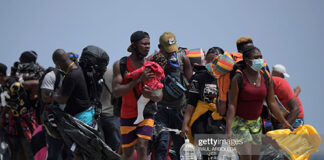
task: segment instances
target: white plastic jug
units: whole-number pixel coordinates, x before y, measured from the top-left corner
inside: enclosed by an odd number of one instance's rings
[[[196,152],[196,154],[197,160],[203,160],[202,154],[199,147],[197,146],[195,146]]]
[[[236,150],[234,148],[227,144],[222,144],[221,149],[221,150],[218,155],[218,158],[216,159],[221,160],[238,160],[238,156]]]
[[[182,146],[180,150],[180,160],[197,160],[196,151],[196,149],[194,145],[189,142],[189,139],[185,139],[185,143]]]

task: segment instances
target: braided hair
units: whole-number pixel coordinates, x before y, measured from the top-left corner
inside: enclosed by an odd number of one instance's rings
[[[255,52],[256,51],[262,52],[260,50],[260,49],[254,46],[250,46],[246,48],[245,47],[245,51],[244,49],[242,53],[243,55],[243,60],[251,56],[251,54]]]
[[[207,52],[206,57],[208,54],[215,53],[216,55],[220,54],[223,54],[224,52],[224,50],[222,48],[218,47],[214,47],[210,48]]]

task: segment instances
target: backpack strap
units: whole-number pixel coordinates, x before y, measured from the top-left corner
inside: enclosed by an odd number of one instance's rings
[[[243,83],[243,78],[242,71],[239,69],[238,68],[235,72],[235,74],[237,78],[238,88],[240,89],[242,87]]]
[[[127,56],[125,56],[121,58],[119,62],[120,64],[120,72],[123,78],[124,78],[124,75],[128,72],[127,67]],[[133,88],[133,92],[134,92],[136,100],[137,99],[139,99],[139,96],[135,88]],[[108,90],[108,87],[107,88]]]
[[[104,83],[103,84],[107,91],[112,95],[112,92],[106,84],[104,77],[103,80]]]
[[[124,75],[128,72],[127,67],[127,56],[125,56],[121,58],[119,62],[120,66],[120,72],[123,78],[124,78]]]
[[[266,86],[267,90],[271,82],[271,76],[269,72],[267,71],[265,67],[262,67],[261,71],[263,74],[265,80]]]
[[[261,70],[262,73],[264,77],[266,85],[267,90],[271,82],[271,76],[269,72],[265,69],[265,68],[264,66]],[[237,69],[235,73],[235,75],[237,75],[238,88],[241,88],[243,83],[242,71],[238,69]]]
[[[54,87],[54,91],[55,91],[59,88],[59,84],[61,80],[62,76],[62,75],[58,69],[54,68],[53,71],[55,74],[56,79],[55,80]]]

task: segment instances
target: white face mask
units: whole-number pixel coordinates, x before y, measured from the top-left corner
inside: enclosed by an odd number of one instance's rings
[[[252,62],[251,68],[255,71],[259,71],[263,66],[264,64],[264,60],[262,59],[255,59],[251,60]]]

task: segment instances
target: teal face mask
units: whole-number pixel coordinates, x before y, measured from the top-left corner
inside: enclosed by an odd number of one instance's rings
[[[250,60],[252,61],[252,65],[251,68],[256,71],[258,71],[262,68],[264,64],[264,60],[262,59],[252,59],[254,60]]]

